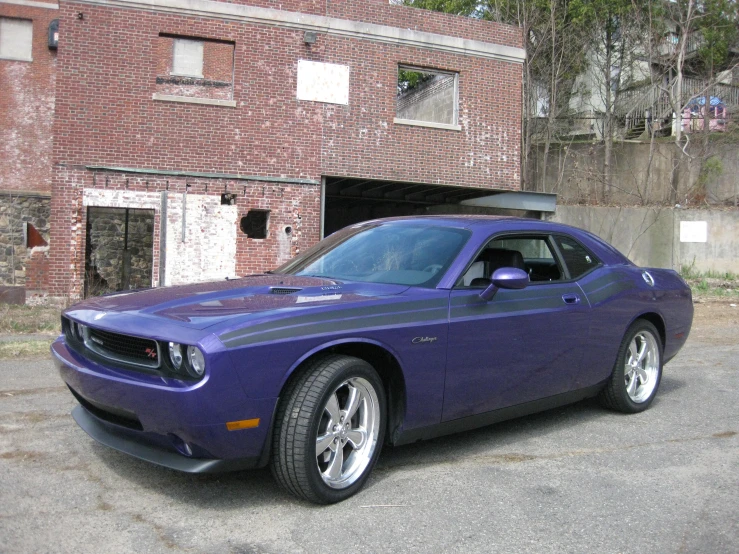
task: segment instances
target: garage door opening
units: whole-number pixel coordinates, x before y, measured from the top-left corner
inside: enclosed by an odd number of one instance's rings
[[[418,183],[335,177],[324,177],[324,190],[323,237],[327,236],[346,226],[375,218],[418,215],[443,214],[487,214],[510,215],[539,218],[542,210],[537,206],[519,200],[507,203],[504,208],[494,206],[495,202],[487,201],[493,197],[513,195],[527,195],[528,199],[533,193],[510,192],[479,188]],[[554,195],[536,195],[550,197],[553,203]]]

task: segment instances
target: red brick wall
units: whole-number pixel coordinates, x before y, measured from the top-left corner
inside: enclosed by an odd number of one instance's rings
[[[164,191],[197,195],[209,195],[219,198],[224,191],[235,194],[238,217],[236,223],[252,209],[270,209],[267,239],[253,239],[246,236],[240,229],[236,229],[237,245],[236,271],[238,275],[261,272],[278,266],[314,243],[319,231],[320,192],[317,186],[224,179],[165,178],[160,176],[146,176],[100,171],[93,173],[82,168],[57,168],[56,177],[62,185],[52,199],[52,244],[51,259],[47,262],[51,293],[76,298],[83,294],[87,207],[83,205],[83,188],[94,188],[112,191],[129,191],[129,198],[125,204],[132,208],[142,207],[136,201],[136,193]],[[160,232],[161,214],[156,210],[154,228],[153,255],[154,283],[159,275],[160,261]],[[211,237],[212,248],[218,248],[219,237]],[[180,228],[174,227],[167,232],[178,233]],[[284,232],[289,225],[292,231],[289,235]],[[187,259],[180,262],[191,263]]]
[[[51,189],[52,124],[54,115],[56,51],[48,49],[48,26],[51,20],[58,18],[58,10],[30,7],[0,3],[0,17],[20,18],[33,21],[33,37],[32,62],[0,59],[0,153],[0,190],[13,190],[48,193]]]
[[[203,65],[203,78],[228,82],[232,82],[234,45],[231,43],[224,43],[208,41],[204,42]]]
[[[252,209],[270,209],[267,239],[255,239],[247,237],[239,228],[237,232],[237,252],[236,271],[238,275],[256,273],[275,268],[315,243],[315,238],[319,233],[320,211],[320,192],[317,187],[304,185],[268,183],[253,183],[247,188],[246,195],[240,193],[237,199],[239,219]],[[291,229],[291,233],[286,233],[287,226]]]
[[[60,67],[57,100],[54,161],[67,164],[105,165],[190,171],[203,171],[276,176],[317,177],[320,173],[321,105],[300,103],[295,98],[297,60],[305,54],[302,32],[246,25],[212,19],[184,17],[63,2],[61,8]],[[160,33],[235,41],[234,96],[237,108],[174,103],[151,100],[156,88],[158,42]],[[80,10],[86,15],[82,21],[75,17]]]
[[[49,250],[45,247],[33,251],[26,262],[25,288],[27,292],[43,291],[48,290],[49,278]]]
[[[69,284],[80,278],[75,267],[84,262],[82,188],[93,186],[92,175],[83,166],[98,165],[295,178],[319,180],[322,175],[353,176],[505,189],[519,189],[521,65],[467,56],[320,34],[315,45],[304,45],[304,31],[214,19],[61,2],[61,29],[54,146],[55,177],[52,211],[52,286],[58,295],[70,290]],[[284,226],[291,225],[295,231],[289,243],[292,254],[316,241],[319,233],[319,186],[249,183],[247,193],[238,197],[239,214],[250,207],[271,209],[270,236],[263,240],[238,236],[237,274],[269,269],[285,258]],[[233,98],[236,108],[152,100],[165,58],[171,57],[171,49],[162,45],[161,34],[213,39],[233,42]],[[517,46],[521,43],[518,29],[390,5],[384,0],[326,2],[261,2],[249,0],[249,4],[332,16]],[[394,124],[398,63],[459,71],[460,131]],[[296,100],[297,64],[302,59],[350,65],[349,106]],[[149,191],[163,190],[164,180],[149,178]],[[212,179],[209,186],[219,194],[227,181]],[[169,186],[184,186],[185,179],[169,179]],[[242,191],[241,181],[230,184]]]
[[[325,61],[351,65],[350,101],[348,106],[324,105],[325,128],[322,155],[322,174],[334,176],[348,176],[502,189],[519,190],[522,65],[472,57],[448,54],[406,47],[398,47],[329,37]],[[398,63],[459,72],[459,119],[460,131],[394,124]]]
[[[388,0],[336,0],[327,2],[328,9],[326,15],[340,19],[355,20],[401,28],[475,40],[508,46],[522,47],[522,34],[519,28],[494,22],[474,19],[464,16],[457,16],[426,10],[390,4]]]

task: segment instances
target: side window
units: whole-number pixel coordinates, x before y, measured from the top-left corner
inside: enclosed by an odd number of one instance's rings
[[[598,265],[599,261],[581,245],[573,239],[563,236],[555,236],[555,240],[561,252],[563,259],[572,279],[576,279],[589,271]]]
[[[457,286],[472,287],[483,287],[488,285],[493,273],[501,267],[512,267],[524,270],[528,273],[531,282],[542,282],[557,281],[562,278],[562,273],[546,237],[542,236],[505,236],[490,241],[477,257],[457,284]]]

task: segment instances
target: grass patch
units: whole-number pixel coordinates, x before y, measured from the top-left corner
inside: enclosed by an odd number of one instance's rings
[[[50,356],[49,348],[53,341],[51,339],[47,340],[19,341],[0,342],[0,359],[5,360],[19,358],[41,358]]]
[[[694,262],[689,265],[682,265],[680,274],[687,283],[691,287],[694,297],[701,298],[715,298],[731,300],[739,299],[739,276],[731,271],[719,272],[710,270],[706,272],[696,270]]]
[[[0,334],[26,334],[39,333],[56,334],[60,333],[60,308],[56,308],[41,306],[11,305],[0,305]]]

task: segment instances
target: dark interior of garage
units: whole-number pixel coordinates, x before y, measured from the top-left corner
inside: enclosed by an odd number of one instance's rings
[[[465,201],[495,195],[497,191],[486,188],[477,188],[448,185],[335,177],[325,177],[324,217],[323,236],[327,236],[346,226],[371,219],[400,216],[440,214],[477,214],[510,215],[539,218],[541,213],[534,211],[468,206],[459,203]]]

